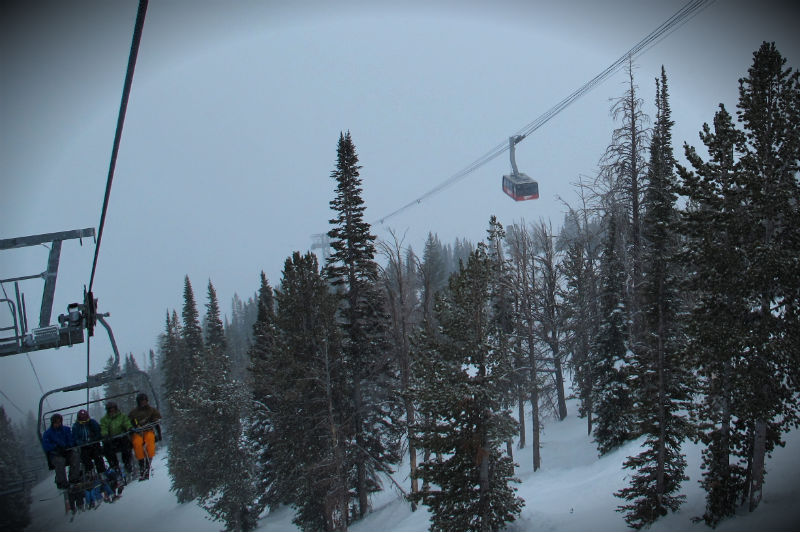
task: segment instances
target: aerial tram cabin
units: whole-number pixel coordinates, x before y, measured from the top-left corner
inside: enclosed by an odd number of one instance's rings
[[[504,192],[516,201],[522,201],[535,199],[539,199],[538,183],[527,175],[518,171],[515,159],[515,145],[524,138],[518,135],[509,138],[509,146],[512,174],[502,176],[502,187]]]

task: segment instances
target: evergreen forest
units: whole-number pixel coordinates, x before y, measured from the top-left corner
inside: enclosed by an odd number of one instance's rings
[[[515,469],[524,461],[539,469],[545,452],[539,441],[543,421],[581,417],[601,456],[633,439],[644,438],[642,452],[625,460],[628,484],[615,495],[627,525],[638,531],[681,507],[686,462],[680,446],[688,439],[703,444],[702,485],[707,502],[700,520],[713,528],[736,513],[757,508],[766,482],[765,460],[800,420],[800,73],[767,41],[754,53],[747,75],[740,80],[737,109],[708,110],[714,121],[698,126],[702,145],[673,146],[670,89],[667,71],[641,89],[629,64],[625,90],[613,103],[614,129],[595,176],[576,183],[579,205],[567,205],[563,221],[502,221],[492,216],[479,243],[464,238],[445,244],[432,227],[421,250],[415,251],[397,233],[378,241],[364,215],[362,166],[350,131],[339,134],[330,182],[333,188],[327,253],[289,252],[278,280],[254,279],[252,296],[233,298],[230,312],[223,314],[212,279],[199,288],[185,277],[182,310],[166,310],[162,334],[147,369],[160,391],[171,487],[179,502],[195,501],[228,530],[253,530],[266,508],[292,507],[295,525],[304,530],[343,531],[370,512],[370,497],[390,478],[413,508],[428,507],[431,531],[500,531],[515,521],[526,503],[517,495]],[[410,464],[411,478],[401,483],[392,476],[400,463]],[[567,398],[577,396],[579,412],[567,413]],[[655,117],[644,114],[645,101],[654,103]],[[11,441],[1,453],[19,453]],[[17,507],[1,498],[3,508]]]

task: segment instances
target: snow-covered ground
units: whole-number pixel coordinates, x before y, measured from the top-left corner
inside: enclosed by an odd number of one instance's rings
[[[622,515],[614,510],[623,502],[612,494],[626,485],[630,472],[621,468],[626,456],[637,454],[644,439],[632,442],[602,458],[598,458],[595,447],[586,433],[586,420],[576,418],[577,405],[574,400],[568,403],[570,416],[562,422],[547,421],[542,437],[542,468],[534,474],[530,447],[514,450],[518,476],[521,480],[518,493],[526,502],[520,520],[508,525],[510,531],[620,531],[628,529]],[[64,510],[63,501],[50,478],[33,489],[32,531],[215,531],[224,529],[224,524],[209,520],[205,512],[194,503],[178,504],[170,490],[164,447],[158,450],[153,477],[148,482],[134,482],[126,488],[122,498],[113,504],[103,504],[98,509],[78,513],[72,522]],[[800,430],[786,436],[787,447],[777,449],[767,461],[768,472],[761,504],[754,513],[743,512],[719,525],[719,531],[763,531],[800,530]],[[383,491],[372,496],[373,513],[351,526],[351,531],[426,531],[429,526],[429,513],[424,506],[413,512],[388,479]],[[704,508],[704,494],[698,483],[700,476],[700,446],[688,443],[684,447],[688,463],[687,473],[691,479],[681,487],[688,500],[680,510],[659,520],[651,529],[658,531],[711,531],[702,523],[693,523],[691,518],[702,515]],[[259,522],[258,531],[295,531],[292,509],[285,508],[264,515]],[[408,465],[393,476],[404,487],[408,486]]]

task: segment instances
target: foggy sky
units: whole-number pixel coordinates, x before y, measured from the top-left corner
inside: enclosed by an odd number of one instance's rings
[[[216,286],[223,313],[229,314],[234,292],[245,299],[255,294],[261,269],[276,287],[286,256],[309,248],[312,234],[328,231],[338,133],[349,130],[359,153],[368,221],[376,221],[450,177],[596,75],[683,5],[679,2],[363,2],[200,2],[151,1],[144,27],[94,286],[100,311],[107,312],[122,353],[133,352],[141,363],[163,329],[165,312],[181,308],[184,275],[191,277],[200,313],[204,314],[208,279]],[[137,1],[3,2],[0,13],[0,239],[98,226]],[[609,114],[610,100],[623,94],[625,75],[619,73],[559,115],[516,148],[518,167],[539,181],[540,200],[516,203],[501,193],[500,177],[510,169],[507,155],[494,160],[453,187],[373,229],[382,238],[391,227],[419,252],[429,230],[448,243],[459,237],[481,240],[492,213],[504,224],[550,218],[556,228],[563,218],[564,202],[576,202],[573,184],[580,175],[593,176],[615,125]],[[800,58],[796,32],[797,11],[790,3],[718,1],[635,60],[635,75],[646,113],[653,115],[654,79],[664,64],[669,79],[676,154],[680,159],[684,140],[697,147],[702,123],[711,121],[720,101],[733,113],[739,84],[762,40],[773,41],[795,69]],[[42,392],[86,379],[86,346],[81,345],[0,359],[0,387],[22,411],[35,410]],[[68,241],[63,246],[52,320],[71,302],[80,300],[91,270],[93,243]],[[32,274],[46,269],[46,248],[0,251],[0,279]],[[91,372],[100,371],[112,350],[102,330],[92,341]],[[37,320],[42,281],[21,282],[31,324]],[[0,397],[8,415],[18,417],[18,410]],[[2,309],[0,326],[11,325]]]

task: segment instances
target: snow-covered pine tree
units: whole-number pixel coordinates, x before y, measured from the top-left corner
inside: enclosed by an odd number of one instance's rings
[[[171,490],[176,493],[178,503],[185,503],[196,498],[202,482],[202,465],[197,461],[204,441],[198,420],[202,420],[197,411],[195,399],[192,395],[192,387],[197,379],[200,365],[203,363],[204,353],[202,330],[190,280],[186,275],[184,285],[184,305],[182,311],[182,325],[179,329],[176,324],[167,323],[167,337],[179,330],[180,338],[175,352],[165,354],[165,385],[172,418],[170,422],[170,445],[168,449],[168,465],[172,481]]]
[[[225,336],[232,365],[232,371],[235,378],[244,381],[248,380],[248,368],[250,363],[249,352],[252,342],[253,325],[256,319],[257,311],[257,297],[251,297],[245,302],[235,293],[231,302],[231,321],[225,320]]]
[[[115,397],[115,401],[119,404],[119,408],[121,412],[126,413],[133,407],[129,398],[125,398],[121,395],[127,392],[120,381],[115,380],[103,385],[103,392],[106,397]],[[122,371],[122,364],[118,359],[113,356],[109,356],[104,367],[103,372],[113,376],[120,375]]]
[[[800,285],[797,274],[797,258],[800,254],[800,219],[798,169],[800,162],[800,73],[784,68],[786,61],[772,43],[763,43],[755,53],[747,77],[740,80],[738,118],[743,128],[738,131],[722,105],[715,117],[715,133],[705,124],[701,138],[709,150],[709,162],[704,162],[690,146],[685,151],[694,171],[680,169],[690,201],[686,224],[688,236],[703,245],[693,258],[698,263],[697,276],[709,271],[717,294],[711,294],[711,287],[695,286],[698,304],[691,316],[690,339],[704,350],[698,356],[705,400],[701,408],[702,438],[705,443],[703,485],[708,492],[704,520],[712,526],[735,512],[738,498],[752,510],[760,503],[766,457],[781,441],[781,433],[798,420],[798,305]],[[720,309],[713,315],[703,317],[703,308]],[[704,335],[710,328],[715,335]]]
[[[191,388],[194,399],[193,409],[202,434],[202,443],[196,449],[198,453],[193,459],[199,468],[198,497],[203,508],[216,520],[223,521],[228,531],[251,530],[255,527],[257,516],[252,509],[257,498],[254,481],[254,464],[250,462],[252,456],[247,449],[240,446],[243,432],[241,417],[242,411],[249,411],[252,401],[246,387],[232,376],[232,365],[228,354],[216,291],[209,279],[208,288],[208,301],[204,318],[205,332],[205,353],[198,371],[197,379]]]
[[[429,233],[425,243],[422,259],[419,263],[417,269],[417,274],[420,290],[420,324],[412,339],[411,345],[412,355],[412,360],[423,359],[435,356],[427,339],[435,336],[438,328],[434,310],[436,300],[447,286],[448,276],[448,269],[451,262],[451,253],[448,246],[443,245],[437,235],[433,233]],[[423,448],[423,461],[429,461],[431,450]],[[416,369],[412,373],[412,385],[417,380]],[[417,431],[412,426],[409,431]],[[427,489],[423,485],[423,490]]]
[[[272,388],[268,400],[270,410],[268,442],[272,474],[272,503],[289,503],[297,510],[293,521],[303,530],[346,531],[350,518],[350,497],[349,488],[354,460],[348,450],[348,442],[354,439],[352,424],[352,393],[346,361],[340,348],[335,320],[337,300],[320,274],[316,256],[312,253],[302,255],[296,251],[285,263],[280,288],[276,293],[277,305],[276,321],[278,336],[272,360]]]
[[[692,274],[686,280],[686,292],[692,295],[693,304],[684,320],[688,343],[687,350],[698,377],[698,404],[694,410],[699,438],[706,446],[702,453],[702,486],[706,492],[706,509],[701,519],[713,528],[724,518],[733,515],[746,490],[746,457],[739,457],[739,450],[744,450],[744,434],[739,433],[734,424],[735,398],[739,396],[739,380],[734,380],[734,370],[743,364],[746,353],[742,328],[749,327],[746,321],[748,310],[742,289],[741,274],[745,269],[746,258],[741,254],[739,240],[747,231],[741,226],[746,220],[741,211],[746,208],[741,199],[737,182],[738,164],[734,151],[742,133],[736,129],[725,106],[721,105],[713,119],[713,131],[706,123],[699,135],[710,157],[704,162],[694,148],[685,144],[686,157],[694,170],[690,171],[678,164],[682,182],[681,193],[687,197],[687,206],[683,212],[682,234],[686,241],[682,260]]]
[[[442,336],[422,338],[438,356],[423,358],[418,362],[420,377],[415,394],[422,417],[417,429],[422,446],[442,455],[442,460],[433,459],[422,462],[419,469],[419,476],[430,485],[416,497],[431,509],[432,517],[431,530],[466,531],[470,530],[491,531],[502,529],[519,515],[524,502],[515,495],[512,459],[501,450],[516,430],[516,424],[508,411],[502,408],[500,398],[508,386],[505,382],[512,369],[507,358],[498,357],[499,332],[492,318],[492,304],[490,291],[491,265],[482,242],[458,274],[451,276],[447,298],[437,301],[436,312]]]
[[[608,213],[608,219],[603,253],[600,262],[600,291],[599,328],[597,336],[593,341],[592,352],[597,360],[593,362],[595,383],[593,387],[596,418],[593,434],[601,456],[634,436],[636,429],[631,388],[628,378],[627,345],[628,320],[625,306],[624,287],[625,272],[621,261],[619,247],[617,241],[616,215],[613,210]]]
[[[260,514],[270,501],[282,503],[282,496],[277,497],[272,493],[278,489],[274,482],[270,456],[269,435],[271,426],[272,396],[275,390],[274,376],[276,335],[274,293],[263,270],[260,275],[260,284],[257,300],[258,313],[252,328],[252,344],[249,350],[249,364],[251,390],[253,397],[253,410],[245,415],[247,439],[256,457],[254,469],[256,478],[256,492],[259,496],[254,509]]]
[[[743,402],[741,416],[750,423],[749,508],[754,511],[761,498],[766,456],[775,446],[781,444],[781,433],[800,420],[797,383],[791,380],[797,375],[800,347],[791,341],[796,340],[798,297],[800,293],[800,277],[797,273],[800,254],[800,228],[796,223],[800,217],[800,172],[800,72],[786,67],[786,60],[772,43],[764,42],[753,55],[753,62],[746,77],[740,80],[738,110],[737,114],[745,135],[737,149],[741,154],[741,182],[743,200],[749,207],[745,214],[749,229],[742,250],[749,260],[748,267],[741,277],[750,306],[746,339],[750,352],[740,376],[746,383],[746,394],[737,399]]]
[[[10,420],[6,415],[4,407],[0,404],[0,479],[2,479],[2,493],[0,493],[0,529],[7,531],[22,531],[30,524],[31,518],[30,512],[31,500],[31,484],[25,479],[24,468],[24,452],[16,436]]]
[[[126,413],[135,407],[135,396],[132,392],[133,390],[145,392],[149,393],[149,388],[148,379],[138,373],[142,371],[133,353],[129,353],[124,356],[123,373],[130,376],[126,381],[125,386],[126,392],[131,392],[126,398],[119,398],[118,403],[122,411]],[[155,401],[151,400],[155,406]]]
[[[626,523],[637,529],[647,526],[669,511],[676,511],[685,499],[684,495],[676,495],[685,476],[686,461],[680,447],[689,432],[688,422],[683,414],[689,403],[693,378],[684,357],[685,353],[679,316],[680,312],[678,255],[679,219],[675,204],[677,198],[674,158],[671,140],[672,124],[666,73],[662,66],[661,78],[656,80],[656,119],[650,148],[651,154],[644,200],[644,216],[642,222],[642,279],[638,289],[643,333],[631,357],[631,372],[635,388],[635,408],[640,430],[646,437],[643,452],[625,461],[624,467],[635,470],[630,485],[614,494],[630,502],[617,508],[625,514]]]
[[[428,324],[432,325],[434,303],[436,293],[447,287],[448,272],[447,272],[449,261],[446,248],[441,243],[437,235],[429,233],[424,246],[422,260],[419,265],[418,273],[421,289],[422,320]]]
[[[524,352],[515,333],[515,328],[519,321],[515,314],[515,289],[511,271],[511,263],[505,257],[505,243],[506,231],[493,214],[490,218],[486,241],[486,252],[490,267],[489,296],[491,304],[492,328],[498,332],[497,341],[496,357],[511,369],[504,381],[505,388],[500,387],[498,399],[503,409],[511,409],[518,400],[524,405],[524,398],[520,400],[520,391],[529,373],[519,369]],[[510,437],[507,443],[507,455],[513,459],[513,447]]]
[[[358,516],[363,518],[369,507],[369,494],[380,489],[378,471],[392,472],[392,464],[399,463],[401,424],[393,424],[401,416],[402,404],[393,400],[398,386],[397,371],[390,366],[392,362],[389,352],[388,319],[378,281],[378,266],[375,260],[375,236],[370,233],[370,225],[363,218],[365,207],[363,200],[357,153],[349,132],[340,134],[337,149],[337,165],[330,175],[336,182],[335,198],[329,204],[336,214],[329,222],[332,253],[328,257],[325,274],[339,297],[339,317],[343,348],[352,385],[352,398],[354,436],[349,453],[355,460],[355,475],[354,486],[358,501]]]
[[[172,407],[169,398],[169,392],[180,387],[179,382],[182,374],[181,363],[181,338],[180,323],[177,313],[174,309],[171,314],[167,310],[164,333],[159,336],[159,342],[157,364],[157,372],[160,377],[162,397],[166,400],[163,404],[161,410],[165,425],[169,426],[172,419]],[[171,432],[167,431],[165,437],[168,441],[171,437]]]

